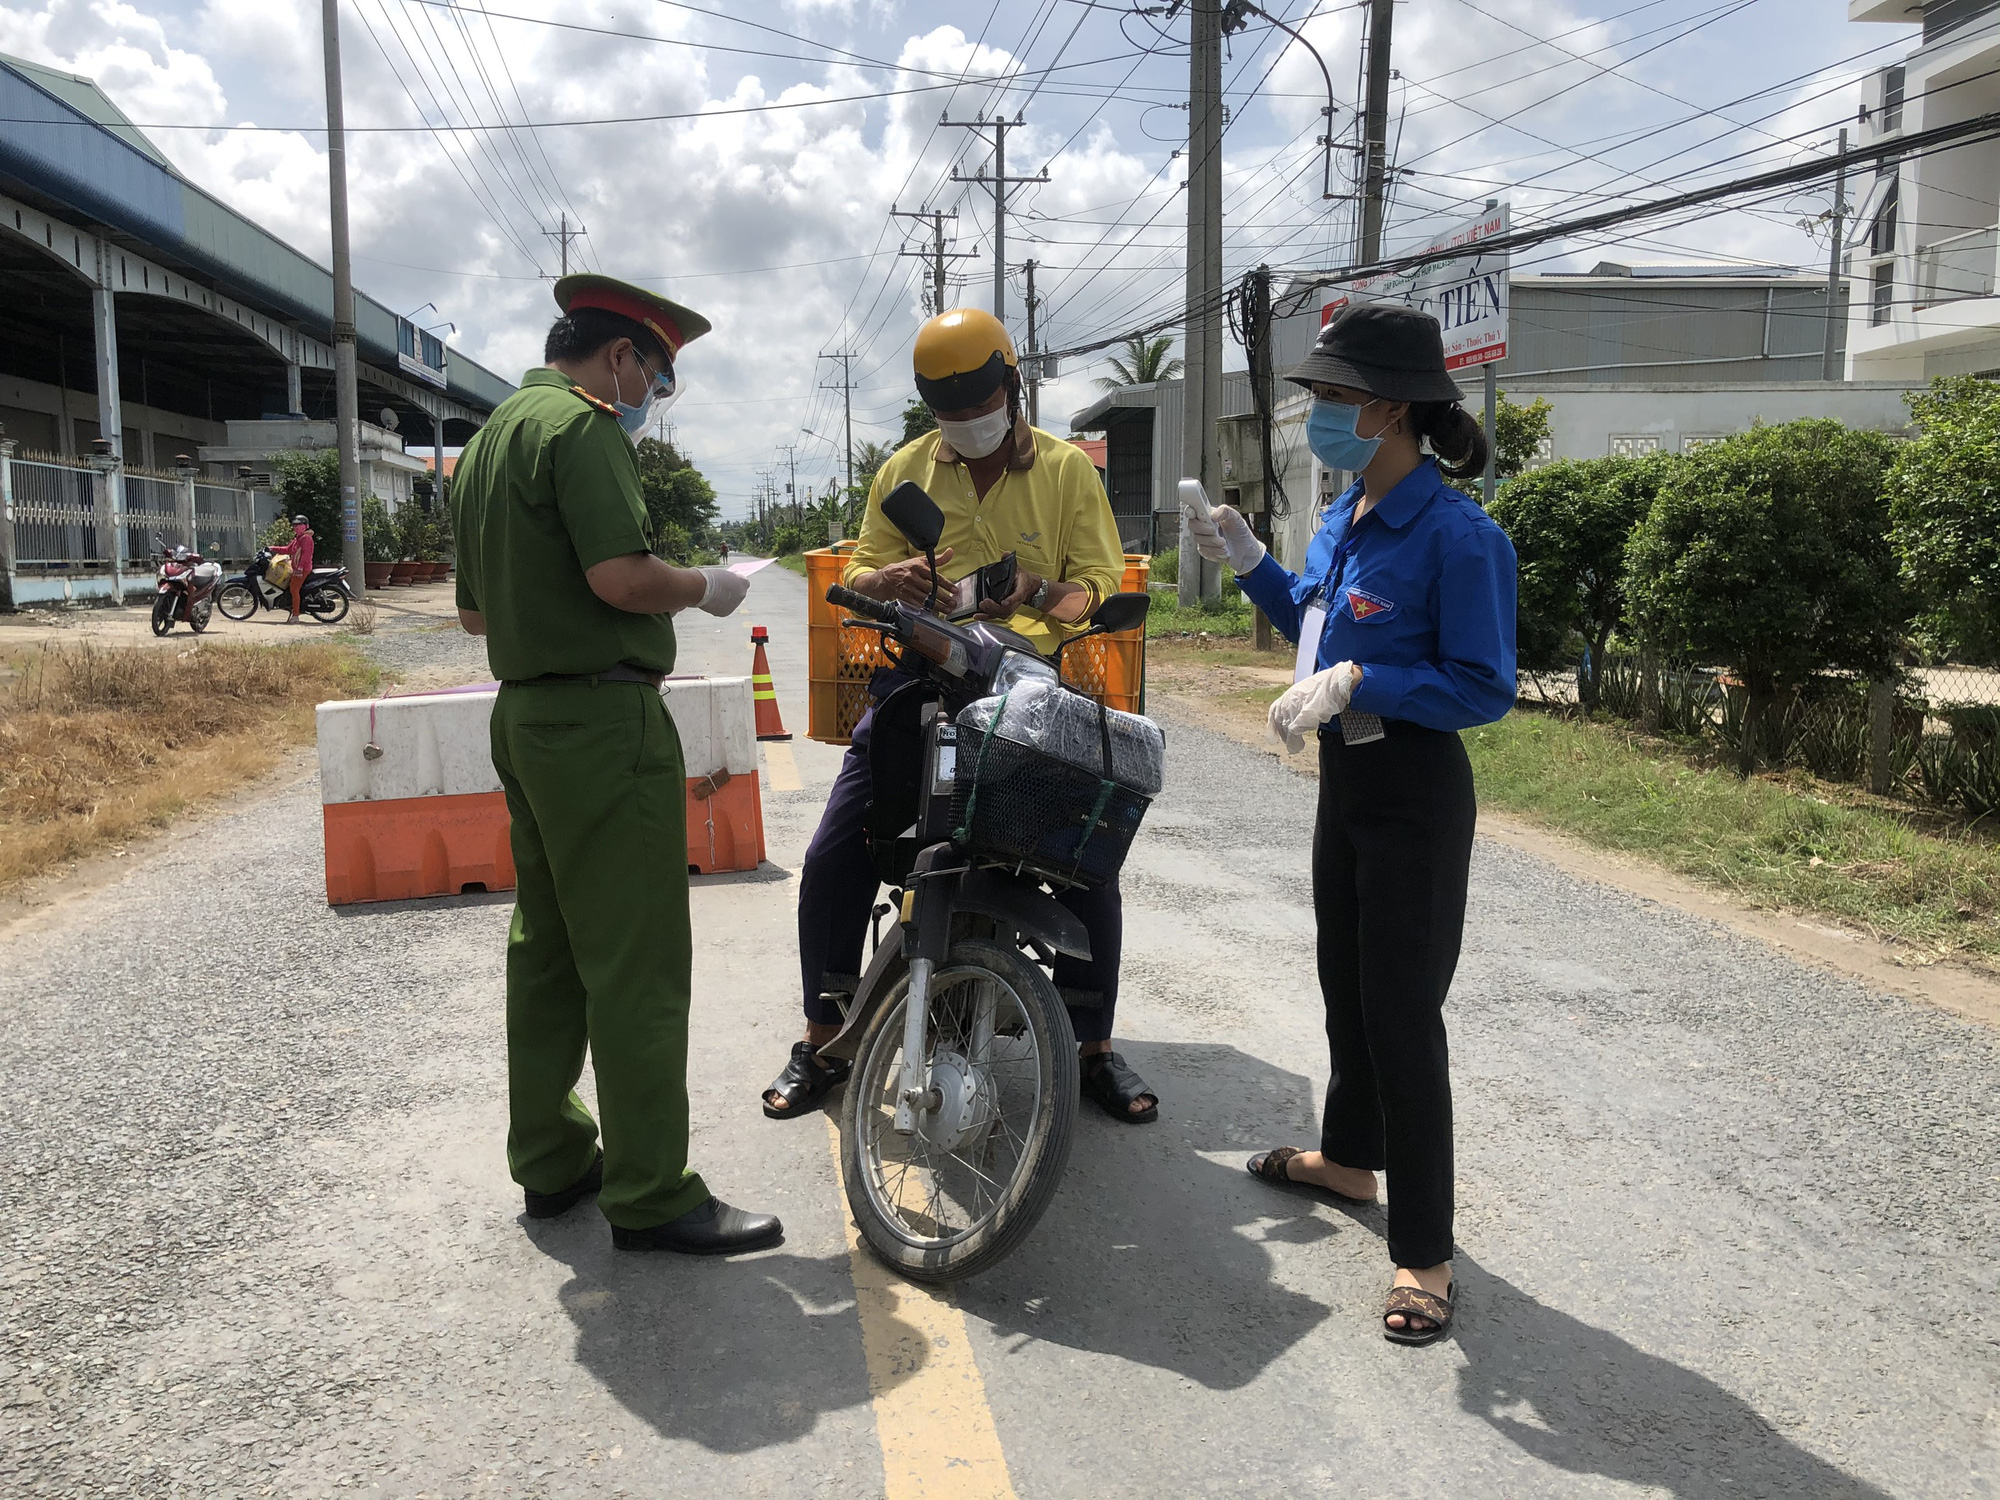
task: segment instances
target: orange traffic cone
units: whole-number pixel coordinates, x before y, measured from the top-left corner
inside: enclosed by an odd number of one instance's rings
[[[769,636],[765,626],[752,625],[752,638],[754,649],[752,680],[757,740],[763,741],[782,741],[793,738],[783,727],[767,656],[766,645]]]

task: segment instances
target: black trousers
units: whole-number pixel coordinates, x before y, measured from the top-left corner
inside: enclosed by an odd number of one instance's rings
[[[1452,1111],[1443,1005],[1460,953],[1475,813],[1470,763],[1457,735],[1392,721],[1386,739],[1348,747],[1333,724],[1320,739],[1321,780],[1312,859],[1319,965],[1331,1059],[1320,1150],[1339,1165],[1388,1172],[1388,1249],[1398,1267],[1428,1267],[1452,1258],[1454,1205]]]

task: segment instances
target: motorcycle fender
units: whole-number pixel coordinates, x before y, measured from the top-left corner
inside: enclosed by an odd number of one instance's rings
[[[973,869],[962,878],[955,900],[960,909],[976,911],[1009,925],[1048,948],[1088,962],[1091,956],[1089,938],[1081,920],[1052,897],[1026,881],[990,869]]]
[[[818,1056],[853,1061],[869,1020],[885,1001],[894,983],[907,969],[903,953],[903,928],[897,922],[885,933],[855,991],[841,1029],[834,1039],[819,1049]]]

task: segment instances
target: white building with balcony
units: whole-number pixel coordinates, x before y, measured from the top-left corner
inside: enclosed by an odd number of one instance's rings
[[[1925,381],[1936,375],[2000,375],[2000,173],[2000,142],[1989,139],[1882,166],[1873,179],[1848,183],[1848,200],[1854,207],[1846,265],[1850,288],[1846,370],[1849,380]],[[1850,21],[1922,25],[1921,41],[1901,63],[1881,69],[1865,84],[1859,129],[1864,142],[1878,142],[2000,110],[2000,0],[1936,0],[1927,6],[1906,0],[1849,0]]]

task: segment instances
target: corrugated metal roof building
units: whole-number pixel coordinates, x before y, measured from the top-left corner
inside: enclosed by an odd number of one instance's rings
[[[327,269],[187,180],[91,81],[0,55],[0,381],[0,422],[22,447],[75,455],[102,436],[127,465],[171,466],[178,453],[226,441],[225,422],[332,414],[332,276]],[[461,444],[514,387],[370,297],[356,293],[362,411],[371,418],[388,407],[408,440]]]

